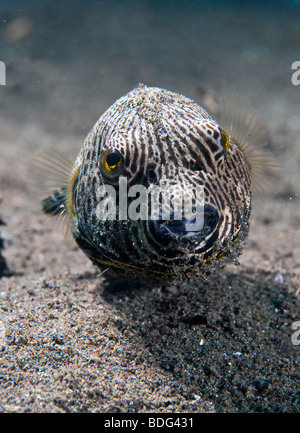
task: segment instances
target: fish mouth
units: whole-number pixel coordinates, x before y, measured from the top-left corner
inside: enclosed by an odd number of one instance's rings
[[[161,215],[158,220],[154,221],[154,229],[157,238],[164,242],[173,240],[174,241],[192,240],[195,241],[200,242],[209,236],[215,229],[219,221],[219,215],[217,210],[212,205],[205,204],[204,211],[200,214],[195,216],[195,214],[190,218],[184,217],[180,219],[175,219],[172,211],[169,219],[164,219]]]

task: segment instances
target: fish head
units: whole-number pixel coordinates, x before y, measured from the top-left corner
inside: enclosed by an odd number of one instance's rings
[[[116,270],[154,276],[162,279],[179,280],[202,274],[205,266],[207,270],[209,263],[220,263],[240,253],[239,245],[246,237],[251,206],[251,184],[249,167],[243,153],[226,132],[208,114],[202,107],[184,96],[158,88],[151,88],[142,85],[117,101],[99,119],[87,137],[75,163],[78,168],[77,177],[73,183],[72,202],[75,217],[72,222],[73,235],[78,244],[93,261],[100,266],[109,266]]]

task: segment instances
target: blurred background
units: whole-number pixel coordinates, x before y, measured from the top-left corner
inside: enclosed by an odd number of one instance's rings
[[[162,87],[183,93],[197,101],[201,100],[205,91],[212,91],[217,98],[221,95],[234,92],[246,96],[266,117],[273,127],[272,118],[282,119],[281,127],[299,115],[300,88],[295,88],[291,82],[291,64],[300,58],[299,50],[300,30],[300,1],[255,1],[247,2],[186,0],[87,0],[59,1],[35,0],[17,1],[1,0],[0,11],[0,58],[7,66],[7,86],[1,86],[1,116],[15,117],[20,121],[40,121],[45,128],[56,127],[86,132],[103,110],[118,98],[141,82]]]

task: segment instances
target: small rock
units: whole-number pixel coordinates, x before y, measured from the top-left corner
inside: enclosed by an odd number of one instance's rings
[[[282,274],[280,274],[276,276],[274,280],[276,282],[280,284],[283,284],[284,282],[284,278]]]

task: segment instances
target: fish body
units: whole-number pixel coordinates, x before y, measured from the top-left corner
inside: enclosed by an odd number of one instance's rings
[[[88,135],[74,164],[68,164],[62,185],[42,201],[44,213],[66,216],[69,221],[72,234],[78,245],[93,262],[103,270],[109,268],[119,275],[128,275],[134,278],[151,278],[169,281],[183,281],[191,278],[206,277],[214,269],[236,259],[240,254],[249,229],[252,196],[251,183],[251,165],[238,142],[200,106],[189,98],[160,88],[141,85],[117,100],[98,120]],[[156,207],[150,215],[150,201],[157,186],[162,187],[157,206],[169,192],[171,199],[167,213]],[[184,212],[180,215],[175,214],[175,208],[180,210],[185,198],[191,205],[189,215]],[[201,212],[196,210],[198,203],[194,192],[201,190]],[[133,208],[135,217],[128,216]],[[198,220],[190,230],[189,224]]]

